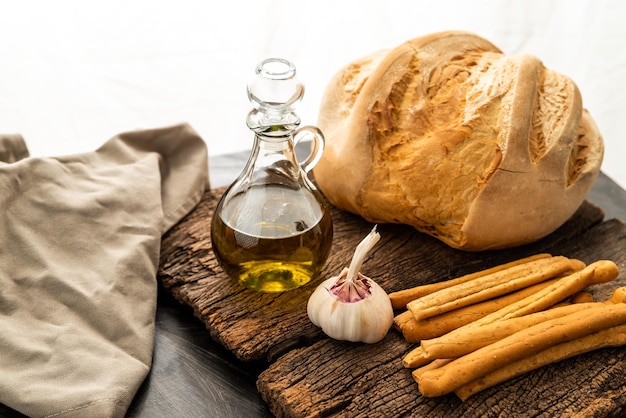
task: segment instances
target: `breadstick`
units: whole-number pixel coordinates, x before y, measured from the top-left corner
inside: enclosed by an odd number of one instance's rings
[[[565,316],[583,309],[596,307],[602,304],[619,303],[624,302],[614,302],[614,297],[603,302],[592,302],[564,305],[522,316],[508,319],[484,325],[477,332],[459,333],[451,336],[447,334],[440,337],[421,341],[421,345],[425,357],[433,359],[442,358],[454,358],[462,356],[515,333],[521,330],[545,321]]]
[[[504,319],[518,317],[540,311],[548,308],[593,284],[609,282],[618,276],[619,270],[613,262],[606,260],[601,260],[591,264],[583,270],[562,278],[543,289],[521,300],[447,333],[445,337],[453,339],[458,336],[462,337],[466,333],[476,335],[481,327]],[[421,345],[408,353],[403,360],[403,366],[408,367],[419,367],[431,361]],[[612,300],[618,299],[622,292],[621,288],[612,296]],[[626,299],[626,295],[621,297]]]
[[[440,396],[454,391],[462,386],[479,378],[501,367],[534,354],[549,347],[568,341],[574,340],[598,331],[626,323],[626,304],[602,304],[596,307],[586,309],[552,320],[548,320],[518,332],[457,359],[439,368],[426,371],[422,374],[418,383],[419,389],[422,394],[429,397]]]
[[[577,271],[583,269],[585,264],[578,260],[571,260],[562,256],[556,256],[532,261],[527,263],[511,267],[507,269],[441,290],[412,301],[407,304],[407,308],[412,312],[416,320],[422,320],[439,314],[500,296],[540,282],[545,281],[567,271]]]
[[[411,312],[407,310],[403,312],[402,312],[394,317],[394,321],[393,324],[395,329],[402,332],[408,322],[409,322],[413,319],[414,321],[414,318]]]
[[[626,303],[626,287],[620,287],[616,289],[615,290],[609,300],[612,303]]]
[[[601,260],[591,264],[583,270],[560,279],[534,294],[468,324],[446,333],[447,337],[453,338],[464,333],[476,333],[480,327],[503,319],[517,317],[540,311],[547,308],[593,284],[609,282],[618,276],[619,270],[613,261]],[[419,367],[432,361],[426,355],[421,345],[407,354],[403,360],[404,367]],[[626,300],[626,290],[619,288],[610,299],[615,303],[621,298]]]
[[[427,364],[412,371],[412,376],[417,383],[424,372],[438,368],[443,366],[449,363],[455,359],[449,358],[447,359],[438,359],[434,360],[428,364]]]
[[[406,311],[397,315],[394,319],[394,324],[395,328],[402,332],[403,336],[407,342],[418,342],[422,340],[438,337],[487,315],[524,298],[546,287],[559,279],[553,279],[534,285],[503,296],[451,311],[424,320],[416,321],[411,311]]]
[[[548,308],[594,284],[606,283],[616,278],[619,273],[619,269],[612,261],[606,260],[599,260],[586,267],[582,270],[561,278],[546,287],[531,295],[517,302],[515,302],[464,326],[458,328],[450,332],[450,336],[455,335],[460,335],[466,332],[475,332],[473,327],[479,327],[504,319],[518,317],[540,311]]]
[[[402,360],[402,363],[405,368],[417,368],[425,365],[431,362],[434,357],[433,355],[427,355],[423,347],[420,345],[415,348],[405,355]],[[611,298],[611,302],[614,303],[626,302],[626,288],[618,288]],[[450,332],[449,330],[450,336],[453,340],[457,338],[456,328],[452,330]],[[544,284],[542,283],[527,289],[534,290],[531,288],[542,288]],[[559,279],[553,279],[545,284],[546,286],[558,280]],[[447,338],[449,338],[448,333],[442,335]],[[431,320],[425,320],[420,322],[427,322]],[[406,312],[413,318],[409,311]],[[621,297],[617,297],[618,293],[620,293]],[[564,306],[569,306],[569,304],[564,304]],[[525,289],[519,292],[524,292]],[[462,336],[458,337],[462,339]]]
[[[578,292],[570,298],[569,302],[572,303],[585,303],[594,302],[594,298],[592,294],[588,292]]]
[[[561,343],[545,349],[537,353],[521,359],[497,369],[477,379],[463,385],[455,390],[458,397],[463,400],[485,389],[544,366],[585,353],[602,348],[626,345],[626,323],[596,332],[574,340]]]
[[[426,365],[432,362],[433,359],[427,358],[421,344],[413,349],[402,358],[402,363],[405,368],[418,368]]]
[[[504,270],[510,267],[526,263],[538,259],[552,257],[547,253],[543,253],[523,258],[507,263],[495,266],[491,268],[469,274],[453,279],[425,285],[419,286],[390,293],[389,297],[392,303],[394,310],[405,309],[407,304],[411,301],[430,293],[478,278],[499,271]]]

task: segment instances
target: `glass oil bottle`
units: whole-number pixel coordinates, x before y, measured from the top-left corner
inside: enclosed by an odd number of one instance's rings
[[[253,78],[248,85],[248,97],[254,107],[247,117],[247,125],[254,133],[254,142],[248,162],[240,175],[227,189],[217,205],[212,221],[211,232],[213,251],[225,272],[245,287],[264,292],[282,292],[302,286],[317,276],[327,260],[332,244],[333,229],[331,215],[324,198],[308,177],[309,172],[321,157],[324,145],[324,138],[320,130],[312,126],[299,127],[300,119],[293,111],[304,95],[304,87],[296,78],[296,68],[290,61],[278,58],[269,58],[258,64]],[[311,138],[311,154],[300,164],[295,153],[295,145],[302,140]]]

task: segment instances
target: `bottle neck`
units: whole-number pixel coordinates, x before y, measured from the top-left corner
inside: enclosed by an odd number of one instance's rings
[[[271,136],[263,133],[256,133],[254,139],[254,143],[251,155],[242,175],[250,181],[250,184],[269,184],[276,183],[286,185],[297,185],[300,180],[300,166],[296,156],[292,132],[287,132],[279,135],[274,131]]]
[[[276,161],[283,160],[297,166],[298,164],[295,154],[295,149],[293,139],[293,135],[291,131],[283,131],[279,134],[276,130],[268,133],[264,132],[255,133],[254,142],[254,151],[257,161],[256,165],[261,166],[270,164]]]
[[[258,109],[254,109],[249,114],[247,120],[248,127],[255,133],[254,146],[257,158],[263,160],[257,162],[257,165],[270,164],[276,160],[285,160],[297,166],[298,164],[295,154],[293,139],[294,133],[298,127],[300,120],[294,113],[264,112]]]
[[[260,109],[254,109],[249,112],[246,122],[248,127],[256,134],[269,138],[282,138],[286,136],[293,137],[293,133],[298,127],[300,123],[300,118],[293,112],[272,111],[267,109],[262,108]]]

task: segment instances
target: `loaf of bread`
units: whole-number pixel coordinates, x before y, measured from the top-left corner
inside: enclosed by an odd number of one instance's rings
[[[602,137],[590,114],[583,108],[580,92],[572,79],[544,67],[538,58],[528,55],[506,55],[490,42],[471,33],[454,31],[433,34],[410,40],[391,50],[380,51],[346,65],[330,81],[323,95],[318,124],[326,136],[326,148],[314,171],[316,182],[329,201],[337,207],[360,215],[370,222],[408,224],[456,248],[472,251],[512,247],[538,240],[558,228],[574,213],[586,197],[600,170],[604,149]]]

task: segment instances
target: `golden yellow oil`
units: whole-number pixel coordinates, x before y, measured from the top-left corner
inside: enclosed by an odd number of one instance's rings
[[[255,191],[263,194],[263,208],[254,207],[254,202],[261,198],[253,193],[233,197],[217,210],[213,218],[211,231],[213,250],[224,271],[245,286],[262,292],[281,292],[299,287],[307,283],[317,275],[326,261],[332,245],[332,221],[330,213],[325,205],[320,205],[313,195],[307,197],[283,187],[271,186]]]

